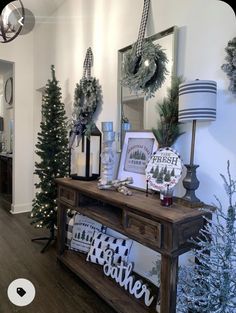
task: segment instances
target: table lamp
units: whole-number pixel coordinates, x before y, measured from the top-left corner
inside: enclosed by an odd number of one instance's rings
[[[190,164],[185,164],[187,171],[186,176],[183,181],[183,185],[186,189],[186,193],[183,198],[189,202],[194,203],[198,203],[201,201],[195,196],[195,191],[199,186],[199,182],[196,175],[196,169],[200,166],[194,164],[195,137],[196,131],[196,121],[212,121],[216,119],[216,98],[217,86],[215,81],[207,80],[196,80],[194,81],[190,81],[180,84],[179,89],[179,122],[183,123],[192,121],[192,138],[191,143]]]

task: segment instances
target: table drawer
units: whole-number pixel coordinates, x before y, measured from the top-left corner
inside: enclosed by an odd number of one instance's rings
[[[131,212],[124,212],[123,221],[125,231],[129,236],[129,234],[141,241],[146,243],[148,246],[148,243],[152,246],[159,248],[161,247],[161,231],[162,225],[158,222],[149,219]]]
[[[59,190],[59,199],[64,202],[72,206],[75,206],[76,204],[76,194],[77,194],[75,190],[64,187],[60,187]]]

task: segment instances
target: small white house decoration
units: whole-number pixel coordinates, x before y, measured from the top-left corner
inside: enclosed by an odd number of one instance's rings
[[[173,149],[168,147],[166,148],[161,148],[154,153],[149,162],[146,169],[146,178],[149,184],[149,187],[154,190],[160,191],[168,189],[172,189],[178,182],[181,177],[183,168],[183,163],[179,154]]]
[[[134,266],[133,263],[128,263],[128,264],[122,261],[122,262],[118,264],[114,264],[113,261],[113,256],[114,252],[110,249],[106,249],[106,260],[103,266],[103,271],[106,276],[109,277],[113,278],[118,284],[126,290],[137,299],[144,297],[144,301],[145,305],[149,307],[152,303],[154,299],[154,296],[152,296],[147,284],[142,284],[144,283],[140,280],[135,280],[135,276],[131,275]]]

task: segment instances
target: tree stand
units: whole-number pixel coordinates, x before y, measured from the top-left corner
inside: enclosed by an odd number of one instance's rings
[[[51,243],[55,240],[56,240],[55,233],[54,224],[50,229],[50,236],[48,237],[44,237],[34,238],[30,240],[33,242],[38,241],[42,241],[47,240],[47,243],[46,244],[41,251],[41,253],[44,253]]]

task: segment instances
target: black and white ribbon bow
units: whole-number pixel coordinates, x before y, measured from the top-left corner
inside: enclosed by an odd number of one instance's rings
[[[91,77],[91,69],[93,65],[93,53],[91,48],[90,46],[87,50],[84,62],[83,69],[83,80],[87,79],[86,78],[90,79]]]
[[[70,135],[69,144],[69,148],[71,149],[75,140],[76,136],[78,136],[79,141],[82,135],[87,121],[81,116],[79,116],[77,121],[75,121],[72,129]],[[91,77],[91,69],[93,65],[93,53],[91,48],[90,46],[87,50],[86,55],[84,61],[83,67],[83,71],[82,84],[86,79],[90,79]]]
[[[136,56],[139,57],[142,55],[143,44],[144,40],[146,27],[148,18],[149,11],[150,5],[150,0],[144,0],[144,4],[143,9],[141,22],[139,30],[138,39],[137,41]]]

